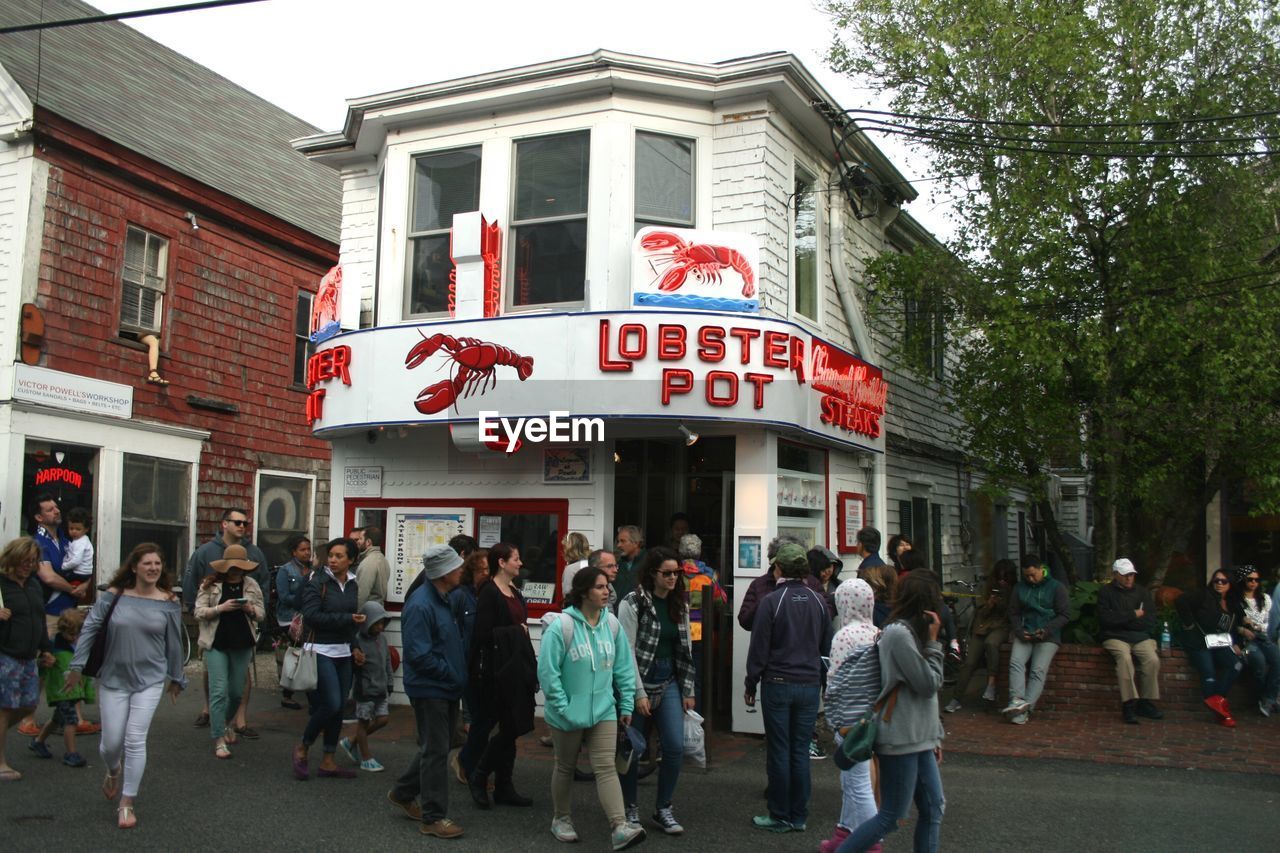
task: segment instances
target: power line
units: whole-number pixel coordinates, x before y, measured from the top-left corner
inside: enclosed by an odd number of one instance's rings
[[[1255,135],[1205,138],[1153,139],[1082,139],[1048,138],[1041,136],[1009,136],[996,134],[981,136],[876,119],[869,119],[860,129],[875,130],[885,127],[899,128],[903,130],[937,135],[959,140],[1038,143],[1060,145],[1139,146],[1163,146],[1238,143],[1280,139],[1280,136],[1263,134]]]
[[[0,35],[67,27],[85,24],[112,22],[135,18],[154,16],[263,2],[265,0],[202,0],[204,1],[171,6],[97,15],[39,23],[16,25],[0,28]]]
[[[1201,116],[1186,118],[1114,122],[1102,121],[1090,122],[1020,121],[941,116],[925,114],[853,108],[844,110],[845,114],[881,115],[895,118],[965,124],[1019,127],[1062,127],[1066,128],[1141,127],[1170,126],[1215,122],[1228,122],[1254,118],[1280,116],[1280,110],[1270,110],[1212,116]]]
[[[1268,150],[1256,150],[1213,152],[1113,152],[1053,149],[1027,146],[1019,146],[968,140],[961,136],[941,132],[911,131],[897,130],[892,128],[871,126],[862,129],[866,131],[874,131],[926,141],[950,142],[961,146],[987,150],[1032,153],[1073,157],[1088,157],[1102,159],[1168,159],[1272,156],[1275,152]]]

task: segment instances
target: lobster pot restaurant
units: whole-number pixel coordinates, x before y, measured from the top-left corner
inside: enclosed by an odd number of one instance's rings
[[[295,142],[299,150],[342,171],[347,189],[341,263],[317,295],[306,409],[312,431],[332,443],[331,531],[376,525],[385,531],[392,611],[399,610],[427,547],[467,533],[484,548],[505,541],[518,546],[536,649],[541,615],[561,608],[562,538],[582,533],[593,548],[614,548],[618,526],[636,525],[647,546],[673,544],[676,533],[694,533],[728,600],[702,608],[700,683],[703,714],[715,728],[760,731],[759,714],[747,714],[741,691],[748,637],[734,618],[748,583],[766,570],[768,542],[782,533],[849,555],[856,531],[883,510],[885,381],[881,370],[837,342],[853,339],[828,270],[854,251],[815,233],[829,224],[824,194],[798,192],[795,180],[817,182],[831,159],[815,143],[831,130],[812,109],[811,78],[786,54],[693,70],[733,82],[693,85],[682,64],[602,54],[351,101],[346,130]],[[720,167],[754,175],[758,158],[716,152],[716,88],[734,86],[765,147],[778,104],[802,120],[774,208],[758,193],[726,219]],[[787,248],[782,262],[761,262],[771,233]],[[641,78],[625,69],[648,63]]]
[[[341,333],[322,342],[311,360],[309,414],[316,434],[332,440],[336,530],[373,524],[385,530],[393,609],[401,605],[426,548],[463,532],[485,547],[504,541],[520,547],[524,591],[533,618],[561,606],[562,538],[570,530],[584,534],[593,547],[613,547],[617,526],[635,524],[647,545],[672,544],[685,527],[702,539],[702,561],[715,569],[730,598],[764,570],[768,540],[784,532],[847,553],[867,511],[867,464],[881,448],[880,425],[886,390],[880,370],[789,322],[749,313],[638,307],[628,311],[559,313],[447,320]],[[704,610],[703,706],[727,726],[740,690],[747,638],[726,604]],[[749,265],[737,274],[737,286],[754,275]],[[686,233],[687,239],[717,239],[717,235]],[[744,242],[740,235],[720,235],[722,241]],[[636,252],[645,256],[643,231]]]

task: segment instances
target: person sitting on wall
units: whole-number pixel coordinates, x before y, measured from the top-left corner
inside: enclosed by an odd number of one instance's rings
[[[1155,700],[1159,699],[1159,678],[1160,662],[1157,645],[1152,636],[1156,628],[1155,606],[1152,595],[1146,587],[1136,582],[1136,569],[1129,559],[1122,557],[1113,562],[1112,582],[1098,590],[1097,605],[1101,643],[1114,659],[1122,703],[1122,716],[1125,723],[1137,725],[1139,716],[1151,719],[1162,719],[1163,715],[1156,707]]]
[[[618,570],[612,584],[620,600],[636,587],[639,569],[644,563],[645,553],[643,548],[644,536],[636,525],[624,525],[617,528],[615,541]]]
[[[1018,565],[1010,559],[1001,559],[996,562],[988,579],[974,619],[971,625],[968,652],[959,672],[951,697],[943,709],[950,714],[962,709],[961,700],[967,693],[974,670],[984,665],[987,677],[982,699],[986,702],[995,702],[997,695],[996,687],[1001,645],[1009,638],[1008,606],[1010,597],[1018,576]]]
[[[1015,588],[1009,607],[1012,646],[1009,663],[1009,702],[1002,712],[1015,724],[1025,724],[1044,688],[1050,664],[1061,643],[1061,631],[1070,619],[1070,606],[1066,587],[1050,575],[1035,553],[1022,556],[1022,579]]]
[[[756,612],[760,602],[773,591],[782,576],[782,571],[776,564],[776,558],[781,547],[787,544],[793,544],[803,548],[803,543],[794,536],[784,534],[771,540],[766,550],[769,567],[765,573],[751,581],[744,595],[737,618],[740,625],[746,630],[752,630]],[[812,575],[806,574],[803,581],[805,585],[821,596],[822,591],[817,581]],[[834,603],[827,608],[829,617],[835,618]]]

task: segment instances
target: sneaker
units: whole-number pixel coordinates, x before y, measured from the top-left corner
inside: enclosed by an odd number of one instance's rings
[[[462,835],[464,831],[461,827],[448,818],[442,818],[438,820],[430,823],[422,823],[420,826],[420,834],[432,836],[443,839],[449,839],[456,838]]]
[[[611,842],[613,851],[621,851],[634,846],[644,841],[646,836],[645,830],[638,825],[627,822],[614,828],[611,834]]]
[[[816,740],[811,740],[809,746],[809,758],[812,760],[823,760],[827,758],[826,754],[822,750],[819,744]]]
[[[421,821],[422,815],[420,806],[416,799],[412,799],[407,801],[403,801],[396,798],[394,789],[388,791],[386,797],[391,804],[402,810],[407,818],[417,821]]]
[[[634,804],[628,804],[625,809],[625,817],[627,825],[640,826],[640,820],[638,806]]]
[[[339,746],[351,761],[361,764],[362,760],[357,754],[358,748],[352,743],[348,737],[344,737],[339,740]]]
[[[959,700],[954,698],[948,702],[944,709],[945,712],[950,713],[954,713],[962,709],[962,705]]]
[[[54,756],[47,746],[47,745],[37,740],[33,739],[28,743],[28,749],[42,759],[50,759]]]
[[[549,735],[544,735],[539,738],[539,742],[542,746],[550,748],[554,746],[552,737]]]
[[[199,728],[208,727],[210,724],[210,717],[208,712],[201,712],[193,723],[194,727]]]
[[[1011,698],[1007,706],[1003,709],[1001,713],[1007,715],[1014,714],[1012,715],[1021,714],[1027,712],[1030,707],[1028,702],[1020,698]]]
[[[679,835],[683,833],[683,828],[674,817],[672,808],[670,806],[663,808],[658,808],[652,817],[652,821],[658,825],[667,835]]]
[[[87,762],[85,758],[77,752],[66,753],[61,761],[64,765],[75,768],[81,768],[87,766]]]
[[[982,695],[982,699],[987,702],[992,702],[996,701],[996,688],[994,684],[988,684]]]
[[[1012,715],[1010,719],[1010,723],[1017,725],[1023,725],[1027,723],[1029,719],[1029,713],[1023,711]]]
[[[753,816],[752,821],[754,827],[777,833],[786,833],[793,830],[793,825],[787,822],[775,819],[770,814]]]
[[[1261,700],[1258,707],[1260,712],[1263,717],[1270,717],[1271,713],[1271,703],[1266,700]]]
[[[551,825],[551,833],[558,841],[569,843],[578,841],[579,837],[569,816],[563,816],[554,818]]]
[[[376,758],[369,758],[360,762],[360,769],[364,771],[373,772],[382,772],[386,769]]]

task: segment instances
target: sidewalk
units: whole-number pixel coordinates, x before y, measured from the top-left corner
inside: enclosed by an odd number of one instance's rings
[[[1042,758],[1079,760],[1105,764],[1228,771],[1261,774],[1280,774],[1280,751],[1275,744],[1280,736],[1280,718],[1262,718],[1255,707],[1241,708],[1237,713],[1238,727],[1229,730],[1216,723],[1207,708],[1201,713],[1169,710],[1164,720],[1142,720],[1138,726],[1123,724],[1118,708],[1113,712],[1088,711],[1078,712],[1049,711],[1034,713],[1028,725],[1012,726],[1001,715],[974,702],[961,711],[943,715],[947,735],[943,748],[956,753],[1029,759]]]

